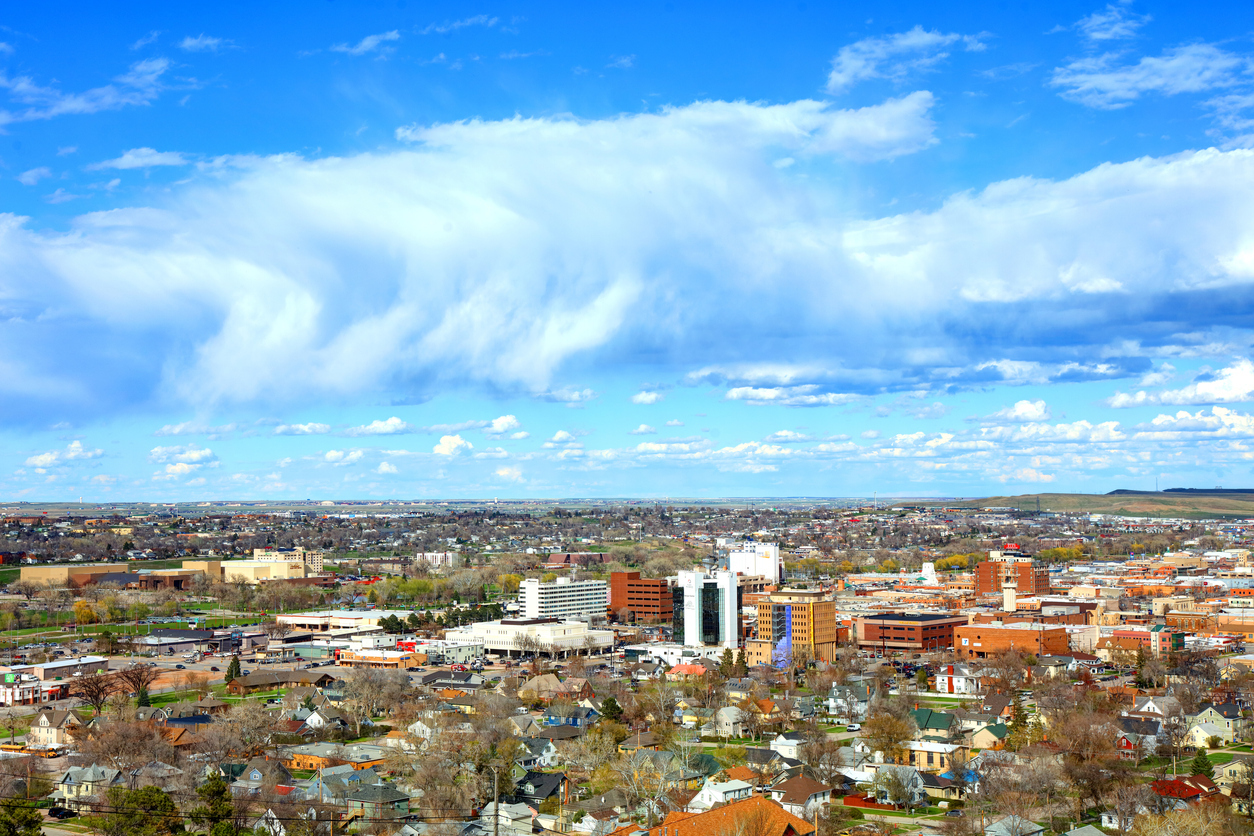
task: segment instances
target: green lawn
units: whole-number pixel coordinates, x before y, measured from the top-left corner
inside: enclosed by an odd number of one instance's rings
[[[1229,763],[1234,759],[1234,754],[1230,752],[1222,752],[1218,753],[1208,754],[1209,761],[1214,765],[1220,765]]]

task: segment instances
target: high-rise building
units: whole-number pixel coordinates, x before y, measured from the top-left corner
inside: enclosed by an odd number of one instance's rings
[[[672,589],[672,620],[675,643],[691,646],[718,645],[729,648],[738,648],[740,637],[740,590],[734,574],[720,571],[709,575],[701,571],[683,571],[678,573],[678,582]]]
[[[777,544],[746,542],[738,544],[729,554],[729,572],[747,576],[765,576],[771,584],[783,583],[783,564]]]
[[[298,546],[290,549],[279,549],[267,547],[254,549],[253,561],[272,563],[301,563],[313,573],[322,573],[325,553],[317,550],[307,550],[303,547]]]
[[[1031,596],[1048,594],[1050,590],[1048,569],[1025,553],[1017,551],[990,551],[988,560],[978,564],[975,569],[975,596],[1001,593],[1006,586],[1015,586],[1017,596]]]
[[[543,583],[537,579],[525,579],[520,585],[518,597],[522,619],[550,618],[564,619],[585,616],[605,617],[607,603],[607,586],[604,580],[573,580],[569,578],[559,578],[551,583]]]
[[[840,626],[836,617],[835,602],[824,599],[824,593],[817,590],[793,590],[785,589],[762,598],[757,603],[757,639],[746,642],[748,664],[787,664],[802,659],[833,661],[839,640]]]
[[[673,603],[671,598],[669,581],[662,579],[641,578],[640,572],[613,572],[610,576],[610,590],[609,615],[618,617],[629,612],[631,620],[649,622],[671,622],[673,615]]]

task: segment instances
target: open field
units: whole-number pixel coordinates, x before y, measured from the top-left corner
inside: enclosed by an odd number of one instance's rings
[[[1215,494],[1195,493],[1160,493],[1127,494],[1054,494],[1050,493],[944,501],[930,501],[919,503],[931,506],[962,508],[1013,508],[1025,511],[1036,511],[1038,498],[1041,511],[1106,513],[1127,516],[1192,518],[1254,517],[1254,493]]]

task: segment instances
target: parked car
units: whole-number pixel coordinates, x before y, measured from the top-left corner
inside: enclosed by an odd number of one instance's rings
[[[176,670],[185,670],[187,666],[180,664],[178,664],[174,666]]]
[[[219,668],[215,666],[211,666],[209,670],[212,672],[219,672]]]
[[[861,725],[858,723],[851,723],[846,726],[846,731],[852,732],[856,732],[861,731]]]
[[[952,810],[947,810],[945,814],[946,817],[962,817],[964,814],[961,809],[954,809]]]
[[[49,817],[60,820],[76,817],[78,814],[74,811],[67,808],[58,806],[49,809]]]

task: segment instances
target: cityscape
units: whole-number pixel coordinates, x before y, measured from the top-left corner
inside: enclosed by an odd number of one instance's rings
[[[1254,836],[1254,7],[1129,0],[1029,3],[578,4],[549,0],[102,4],[66,0],[0,8],[0,836]]]

